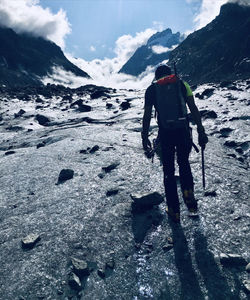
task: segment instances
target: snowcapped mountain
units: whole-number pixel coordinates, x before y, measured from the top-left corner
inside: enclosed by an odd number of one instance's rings
[[[163,61],[168,59],[171,51],[183,40],[183,36],[178,32],[173,34],[171,29],[169,28],[161,32],[158,32],[149,38],[147,44],[142,46],[138,48],[130,59],[123,66],[119,72],[136,76],[140,74],[145,71],[147,67],[152,65],[154,66]]]
[[[12,29],[0,27],[0,85],[12,86],[33,85],[40,85],[41,83],[40,78],[53,72],[53,67],[58,67],[71,72],[76,76],[89,77],[87,73],[83,71],[70,62],[64,55],[60,47],[50,41],[40,38],[25,34],[18,34],[14,31]]]
[[[221,7],[220,14],[210,23],[205,27],[191,34],[175,49],[170,53],[170,64],[175,61],[179,72],[184,78],[194,84],[210,82],[218,82],[222,80],[228,80],[247,79],[250,75],[250,38],[249,34],[250,30],[250,6],[240,5],[236,3],[227,3]]]

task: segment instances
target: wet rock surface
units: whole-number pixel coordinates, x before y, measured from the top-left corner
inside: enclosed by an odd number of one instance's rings
[[[195,99],[200,110],[214,111],[218,117],[203,117],[203,123],[209,136],[209,143],[205,151],[206,198],[202,187],[201,156],[193,151],[190,159],[195,185],[195,193],[199,207],[199,219],[190,219],[181,196],[180,186],[178,186],[181,208],[181,225],[173,224],[168,218],[165,211],[165,202],[160,201],[145,210],[133,210],[131,194],[149,194],[155,191],[164,196],[162,167],[157,156],[153,163],[144,156],[140,136],[144,91],[117,91],[91,85],[74,89],[51,85],[46,87],[17,89],[12,91],[3,89],[1,93],[0,120],[0,219],[1,229],[0,234],[1,262],[0,275],[1,298],[6,300],[21,299],[29,300],[44,299],[185,299],[248,299],[249,275],[245,265],[238,264],[228,267],[221,262],[220,253],[235,254],[248,263],[250,259],[249,246],[249,135],[249,96],[246,82],[232,82],[228,85],[199,85],[195,91],[201,95],[207,89],[214,90],[202,99]],[[42,238],[26,251],[19,243],[31,233],[40,233]],[[75,172],[62,184],[55,185],[62,170],[70,170]],[[79,100],[81,104],[91,105],[91,111],[82,112],[70,105]],[[152,119],[150,139],[157,136],[156,122]],[[35,119],[37,115],[46,116],[50,121],[41,124]],[[125,101],[132,105],[126,111],[119,105]],[[108,98],[108,103],[112,104],[112,109],[106,109],[106,101],[103,97]],[[193,138],[197,144],[197,134],[193,129]],[[228,92],[236,99],[228,99]],[[37,98],[41,107],[37,108]],[[229,89],[232,85],[238,89]],[[102,91],[94,96],[95,91]]]

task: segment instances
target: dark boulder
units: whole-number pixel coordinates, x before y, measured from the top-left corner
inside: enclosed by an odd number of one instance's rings
[[[78,276],[72,272],[71,272],[69,276],[69,280],[68,281],[69,285],[73,290],[80,291],[82,289],[82,285],[80,280]]]
[[[61,171],[58,178],[58,183],[62,183],[73,178],[74,174],[74,171],[70,169],[65,169],[61,170]]]
[[[120,164],[119,162],[116,162],[106,167],[102,167],[102,170],[106,173],[108,173],[117,168]]]
[[[90,273],[87,262],[77,258],[72,258],[71,260],[73,268],[75,274],[81,278],[82,276],[86,276],[90,274]]]
[[[227,254],[221,253],[220,256],[220,260],[221,264],[225,265],[226,266],[246,266],[247,264],[246,260],[241,256],[237,254]]]
[[[51,120],[47,117],[43,115],[38,114],[38,115],[35,116],[35,118],[38,122],[40,125],[47,126],[50,121]]]
[[[96,99],[101,97],[105,97],[109,98],[111,97],[107,94],[106,93],[106,92],[102,90],[98,90],[96,91],[95,91],[90,95],[91,99]]]
[[[208,88],[204,90],[201,95],[204,99],[205,95],[207,98],[209,97],[214,93],[215,89],[216,88]]]
[[[75,106],[78,106],[78,110],[81,112],[87,112],[91,111],[92,107],[91,109],[91,106],[84,104],[83,105],[83,100],[80,99],[74,102],[70,105],[71,108]]]
[[[106,103],[106,108],[109,109],[113,107],[112,103]]]
[[[122,110],[126,110],[131,107],[130,103],[126,101],[125,101],[121,103],[120,106]]]
[[[228,137],[233,130],[233,129],[227,127],[225,128],[220,129],[221,136],[219,137]]]
[[[106,192],[106,196],[108,197],[118,194],[119,190],[117,189],[111,189]]]
[[[163,196],[161,195],[157,192],[152,192],[154,193],[136,194],[132,194],[130,195],[133,201],[132,205],[132,209],[137,209],[141,207],[144,208],[150,208],[154,206],[154,205],[158,205],[162,203],[164,200]]]
[[[9,151],[5,152],[5,154],[6,156],[11,155],[16,153],[16,152],[12,150],[13,151]]]
[[[217,118],[217,115],[215,111],[211,110],[201,110],[200,113],[201,117],[205,119],[213,119]]]
[[[14,114],[14,117],[17,118],[22,116],[26,111],[22,109],[20,109],[19,112]]]
[[[80,105],[79,104],[78,110],[81,112],[88,112],[92,110],[91,106],[84,104]]]

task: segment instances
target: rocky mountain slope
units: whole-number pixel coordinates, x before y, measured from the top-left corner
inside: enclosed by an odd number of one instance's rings
[[[25,34],[18,34],[14,31],[12,29],[0,27],[0,86],[4,85],[12,87],[14,86],[31,85],[41,85],[39,78],[47,75],[53,73],[53,67],[58,67],[71,72],[76,76],[89,77],[87,73],[83,71],[70,62],[64,55],[61,49],[57,45],[50,41]]]
[[[159,159],[155,157],[154,164],[143,155],[140,136],[144,91],[107,89],[90,85],[74,89],[51,85],[36,88],[4,89],[0,96],[0,223],[1,227],[0,234],[0,298],[5,300],[72,299],[96,300],[113,299],[183,299],[187,300],[222,299],[248,299],[250,284],[248,278],[250,256],[249,249],[249,231],[250,221],[248,193],[249,189],[249,99],[250,81],[238,81],[229,83],[200,85],[195,92],[209,140],[205,153],[206,191],[202,190],[201,161],[200,154],[192,152],[190,161],[194,176],[196,196],[199,201],[200,218],[190,219],[181,200],[181,225],[173,224],[166,215],[164,201],[159,205],[136,209],[131,193],[150,193],[155,191],[164,196],[162,169]],[[151,128],[151,138],[157,135],[157,126],[153,120]],[[194,142],[198,138],[194,130]]]
[[[165,60],[169,58],[169,55],[173,46],[177,46],[183,39],[179,32],[173,34],[171,29],[169,28],[161,32],[156,33],[148,40],[147,44],[142,46],[137,49],[133,55],[125,64],[118,73],[123,73],[132,75],[137,76],[143,72],[149,66],[154,66]]]
[[[249,34],[250,30],[250,6],[242,6],[236,3],[227,3],[221,7],[220,14],[210,23],[205,27],[191,34],[175,49],[170,53],[170,65],[175,61],[179,72],[185,79],[194,84],[208,82],[217,82],[221,80],[235,80],[241,78],[249,78],[250,74],[250,38]]]

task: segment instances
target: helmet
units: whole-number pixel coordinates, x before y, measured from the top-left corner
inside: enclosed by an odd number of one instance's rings
[[[171,68],[167,65],[162,65],[158,66],[155,72],[155,79],[157,80],[165,76],[170,75],[171,75]]]

